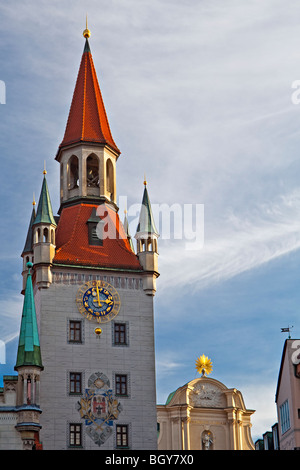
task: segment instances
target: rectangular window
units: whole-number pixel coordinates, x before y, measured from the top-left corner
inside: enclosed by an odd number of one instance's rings
[[[114,344],[117,345],[127,345],[127,331],[126,324],[124,323],[115,323],[114,326]]]
[[[81,424],[78,424],[74,423],[69,425],[69,440],[70,446],[75,447],[82,447],[82,435]]]
[[[128,432],[128,425],[117,425],[116,428],[116,447],[119,448],[127,448],[129,447]]]
[[[123,374],[116,374],[115,377],[115,383],[116,391],[116,395],[123,396],[127,396],[128,394],[128,388],[127,379],[127,375]]]
[[[82,389],[81,385],[82,381],[82,374],[77,372],[71,372],[70,375],[70,394],[80,394]]]
[[[72,342],[82,342],[82,322],[80,321],[72,321],[72,319],[69,323],[69,341]]]
[[[289,407],[288,400],[286,400],[280,407],[280,415],[281,431],[283,435],[290,427],[290,422]]]

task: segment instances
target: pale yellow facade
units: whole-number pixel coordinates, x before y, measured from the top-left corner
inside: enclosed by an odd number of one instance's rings
[[[169,395],[166,404],[157,406],[158,432],[158,450],[255,450],[251,435],[251,415],[255,412],[246,408],[241,392],[234,388],[228,389],[224,384],[210,377],[203,376],[189,382]]]

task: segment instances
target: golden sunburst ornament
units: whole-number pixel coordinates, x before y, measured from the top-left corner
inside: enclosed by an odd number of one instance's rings
[[[196,364],[196,369],[202,376],[207,375],[211,373],[213,368],[211,360],[206,356],[203,353],[203,355],[199,357],[196,361],[195,366]]]

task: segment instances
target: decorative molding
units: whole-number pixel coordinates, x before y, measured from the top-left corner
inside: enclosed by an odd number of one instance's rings
[[[198,382],[190,393],[189,396],[191,403],[194,407],[223,408],[226,406],[226,399],[222,390],[220,390],[217,386],[213,385],[215,384]]]
[[[83,283],[88,281],[99,280],[110,283],[112,285],[116,288],[127,290],[143,290],[143,283],[142,279],[134,277],[126,276],[122,276],[102,275],[82,273],[61,271],[62,272],[54,271],[52,272],[53,276],[52,281],[53,284],[74,285],[80,285]]]

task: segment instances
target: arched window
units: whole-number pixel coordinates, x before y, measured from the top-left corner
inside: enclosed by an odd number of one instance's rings
[[[78,157],[74,155],[70,158],[70,159],[68,163],[68,189],[72,189],[80,187],[79,186],[79,166]]]
[[[43,233],[43,240],[44,242],[48,242],[49,241],[48,238],[48,228],[44,228]]]
[[[110,194],[110,199],[113,200],[114,198],[114,172],[113,165],[110,159],[108,159],[106,163],[106,189],[109,194]]]
[[[99,187],[100,182],[99,177],[99,163],[98,159],[95,154],[94,156],[93,154],[88,157],[86,162],[87,176],[87,186],[90,187]]]
[[[62,200],[63,194],[63,172],[64,168],[63,167],[63,163],[61,163],[60,170],[60,196]]]

